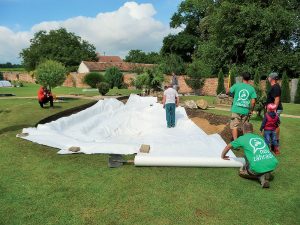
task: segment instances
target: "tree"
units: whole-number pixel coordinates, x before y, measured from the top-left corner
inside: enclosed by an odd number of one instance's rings
[[[234,85],[236,83],[236,79],[237,75],[236,67],[232,67],[229,71],[230,79],[230,87]]]
[[[62,85],[65,80],[66,76],[66,70],[65,66],[61,63],[53,60],[46,60],[46,61],[38,65],[38,66],[35,73],[36,75],[36,79],[37,83],[41,85],[49,88],[50,90],[55,87],[58,86]]]
[[[300,104],[300,79],[298,79],[297,88],[295,96],[294,103],[299,104]]]
[[[83,80],[85,84],[89,85],[92,88],[96,88],[97,86],[100,82],[104,82],[104,80],[105,80],[103,75],[97,72],[91,72],[87,74],[86,75]]]
[[[161,86],[165,79],[165,78],[160,68],[158,67],[153,67],[155,68],[150,68],[146,69],[144,73],[139,75],[135,78],[134,83],[135,87],[139,89],[146,89],[146,93],[150,93],[151,90],[158,91],[156,90],[161,90]]]
[[[108,83],[106,82],[101,82],[97,84],[97,86],[98,90],[101,95],[104,95],[108,93],[110,88],[108,87],[110,87]]]
[[[2,72],[0,70],[0,80],[4,80],[4,77]]]
[[[245,66],[249,68],[267,68],[280,72],[287,71],[290,77],[297,77],[300,73],[300,27],[299,6],[298,1],[292,1],[280,0],[276,1],[230,0],[219,1],[207,0],[185,0],[180,3],[177,12],[172,16],[170,24],[172,28],[182,28],[183,30],[178,34],[171,38],[167,36],[168,43],[164,43],[162,50],[166,47],[171,46],[177,46],[178,39],[181,34],[191,35],[197,40],[192,53],[195,57],[195,59],[199,59],[212,68],[212,72],[215,73],[221,69],[226,73],[230,65]]]
[[[254,86],[256,86],[260,87],[260,77],[259,70],[257,70],[255,71],[254,80]]]
[[[61,28],[57,30],[52,30],[48,33],[45,31],[40,31],[34,34],[34,36],[29,47],[21,51],[20,55],[22,59],[22,63],[27,71],[30,71],[35,69],[37,65],[44,61],[46,59],[51,59],[60,62],[65,65],[68,69],[71,68],[78,67],[81,61],[85,60],[88,61],[97,61],[97,56],[95,51],[95,47],[79,37],[63,28]]]
[[[159,53],[155,52],[146,53],[141,50],[130,50],[127,56],[125,57],[125,61],[128,62],[138,63],[155,64],[159,64],[161,60],[162,57],[161,56]]]
[[[173,72],[179,75],[184,73],[185,71],[185,66],[183,61],[181,57],[175,54],[168,54],[163,57],[163,61],[160,65],[160,66],[162,70],[165,74],[170,74]]]
[[[121,88],[123,85],[123,75],[119,68],[115,67],[111,67],[107,69],[106,68],[105,77],[105,78],[111,89],[112,88],[117,87],[117,88]]]
[[[289,83],[289,79],[285,71],[283,74],[281,86],[282,91],[281,96],[281,102],[288,103],[291,101],[290,92]]]
[[[255,70],[254,79],[254,88],[257,96],[256,101],[255,108],[253,109],[257,112],[257,116],[260,117],[261,117],[261,112],[264,110],[265,106],[266,97],[263,93],[260,82],[260,74],[258,69]]]
[[[270,92],[271,88],[271,85],[268,79],[267,78],[265,82],[266,84],[265,90],[266,94],[266,95]]]
[[[211,68],[201,61],[199,60],[197,60],[190,64],[187,68],[187,75],[185,78],[187,85],[193,89],[196,94],[198,91],[203,85],[206,77],[209,77],[211,73]]]
[[[217,95],[222,93],[226,93],[224,83],[224,75],[222,70],[220,70],[218,74],[218,83],[216,93]]]

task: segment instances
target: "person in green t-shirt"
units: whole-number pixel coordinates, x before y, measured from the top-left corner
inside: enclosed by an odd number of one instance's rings
[[[277,166],[278,162],[274,155],[270,151],[269,147],[261,136],[253,134],[253,126],[251,123],[245,122],[243,126],[243,135],[238,138],[227,145],[224,149],[221,155],[221,158],[226,160],[230,159],[226,155],[228,151],[232,148],[243,148],[246,160],[245,165],[240,169],[239,175],[244,178],[251,179],[258,179],[264,189],[269,187],[269,182],[273,176],[271,173]]]
[[[231,118],[230,127],[232,131],[232,136],[234,140],[237,139],[238,135],[238,127],[239,127],[249,119],[249,114],[250,116],[253,112],[254,107],[257,96],[255,90],[252,85],[248,84],[251,77],[249,73],[247,72],[246,72],[242,74],[243,79],[242,83],[237,83],[233,85],[230,89],[231,90],[227,89],[227,95],[228,93],[232,96],[234,96],[233,103],[231,109],[232,114]]]

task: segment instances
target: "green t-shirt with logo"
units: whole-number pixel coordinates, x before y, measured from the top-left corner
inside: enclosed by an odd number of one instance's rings
[[[239,114],[246,115],[250,112],[249,111],[251,104],[251,99],[255,99],[257,96],[254,88],[250,84],[242,83],[235,83],[230,89],[230,93],[234,95],[233,103],[232,105],[231,112],[237,113]]]
[[[241,136],[230,144],[234,147],[232,148],[237,148],[242,147],[244,150],[245,155],[250,165],[250,170],[258,174],[267,172],[271,171],[275,169],[278,163],[277,159],[274,156],[270,151],[268,146],[262,137],[258,135],[251,133],[246,133],[245,135]]]

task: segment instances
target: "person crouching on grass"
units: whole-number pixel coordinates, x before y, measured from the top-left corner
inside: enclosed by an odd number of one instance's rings
[[[271,146],[274,146],[274,153],[275,155],[279,155],[280,153],[279,148],[279,144],[277,140],[277,137],[276,130],[279,126],[280,122],[280,118],[278,114],[276,113],[277,105],[273,103],[271,103],[267,105],[267,112],[265,115],[261,125],[260,130],[264,137],[265,141],[271,149]]]
[[[178,92],[174,89],[172,88],[172,84],[169,84],[167,89],[164,92],[162,103],[166,111],[166,115],[167,125],[168,128],[175,127],[175,110],[177,106],[178,108],[179,103],[179,99]]]
[[[226,155],[229,150],[233,148],[237,148],[241,147],[244,151],[246,161],[245,165],[241,168],[239,172],[239,176],[248,179],[252,179],[259,180],[260,184],[261,184],[262,188],[269,188],[269,181],[272,180],[273,176],[271,173],[277,166],[278,162],[274,155],[270,152],[269,147],[261,136],[253,134],[253,126],[251,123],[245,122],[243,126],[243,135],[238,138],[227,145],[224,149],[220,157],[225,160],[229,160],[229,157]]]
[[[44,108],[44,104],[48,103],[49,101],[50,103],[50,107],[53,107],[53,96],[50,90],[47,89],[47,87],[41,86],[39,90],[38,91],[38,100],[41,107]]]

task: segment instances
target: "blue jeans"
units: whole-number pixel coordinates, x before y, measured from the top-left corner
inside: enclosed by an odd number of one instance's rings
[[[268,130],[264,130],[264,138],[266,143],[270,146],[272,144],[274,146],[278,146],[276,131],[274,130],[275,131]]]
[[[166,116],[167,123],[167,127],[175,127],[175,111],[176,107],[175,103],[167,103],[169,104],[165,104]]]

